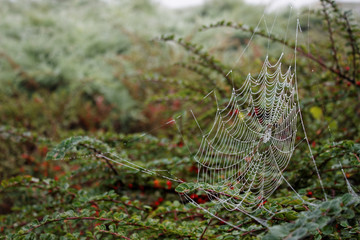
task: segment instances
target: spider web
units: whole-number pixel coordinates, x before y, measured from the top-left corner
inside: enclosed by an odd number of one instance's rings
[[[291,73],[291,66],[286,72],[282,73],[281,55],[277,63],[272,65],[266,56],[261,72],[256,78],[248,75],[242,87],[233,91],[228,105],[224,108],[218,107],[213,125],[210,131],[204,135],[198,151],[194,157],[198,164],[199,171],[197,181],[201,185],[205,185],[209,189],[203,188],[210,199],[218,201],[228,210],[242,209],[247,211],[258,208],[264,200],[268,198],[281,183],[282,173],[287,166],[293,153],[297,129],[297,122],[298,110],[294,96],[296,91],[293,82],[294,74]]]
[[[285,72],[282,71],[284,54],[284,48],[276,63],[272,65],[267,54],[260,71],[256,77],[249,74],[240,88],[236,89],[233,82],[233,88],[230,100],[224,108],[220,108],[214,91],[210,92],[205,98],[213,92],[216,101],[217,109],[214,121],[210,130],[204,134],[194,114],[194,118],[202,133],[202,140],[194,158],[198,165],[197,183],[190,189],[204,191],[210,200],[215,203],[215,208],[223,207],[229,211],[240,211],[267,227],[266,221],[251,214],[261,207],[272,215],[275,214],[265,208],[263,204],[284,181],[293,190],[297,198],[307,205],[315,205],[304,200],[284,177],[283,173],[289,163],[295,149],[304,140],[307,144],[310,154],[325,200],[327,200],[321,177],[314,158],[306,132],[301,113],[296,74],[296,65],[298,34],[301,30],[299,18],[297,18],[294,53],[293,54],[293,70],[290,65]],[[228,221],[224,220],[211,210],[204,208],[196,202],[186,193],[182,193],[189,202],[223,222],[235,228],[240,229]],[[264,15],[260,19],[258,24],[246,47],[236,62],[237,63],[248,48],[262,20],[270,37],[276,18],[270,30],[268,29]],[[299,124],[305,137],[295,145],[298,128]],[[285,42],[289,25],[291,13],[291,8],[285,35]]]

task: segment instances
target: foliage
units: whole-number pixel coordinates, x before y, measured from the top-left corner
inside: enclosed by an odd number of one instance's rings
[[[40,1],[19,2],[15,1],[2,1],[0,31],[3,35],[0,39],[0,125],[0,239],[270,239],[356,239],[360,232],[359,197],[347,192],[350,183],[357,192],[360,183],[359,86],[359,28],[352,18],[351,14],[340,9],[330,0],[321,0],[322,8],[311,12],[304,10],[301,23],[302,34],[309,39],[298,43],[297,70],[302,108],[315,160],[320,171],[329,200],[324,201],[305,143],[298,146],[284,175],[301,196],[300,199],[284,184],[250,216],[238,211],[228,212],[212,203],[203,190],[209,186],[195,183],[198,169],[191,154],[201,140],[197,125],[186,109],[193,109],[204,130],[211,125],[216,110],[213,98],[204,96],[214,90],[220,105],[227,103],[233,84],[240,85],[249,71],[256,72],[261,67],[262,57],[267,54],[277,56],[280,51],[290,52],[296,47],[292,36],[285,39],[282,31],[288,24],[288,12],[266,15],[270,19],[278,19],[277,30],[268,35],[265,26],[255,27],[264,8],[256,8],[234,0],[220,1],[209,1],[201,7],[176,11],[166,10],[147,0],[111,2],[94,0],[88,1]],[[242,59],[239,68],[231,65],[247,45],[247,40],[253,33],[254,43]],[[196,207],[183,197],[186,192],[201,208]],[[296,29],[296,21],[290,20],[289,28]],[[226,224],[212,215],[218,216],[237,227]],[[232,194],[219,188],[218,193]],[[305,137],[299,132],[299,143]],[[211,215],[200,208],[214,211]],[[267,219],[263,223],[255,219]]]

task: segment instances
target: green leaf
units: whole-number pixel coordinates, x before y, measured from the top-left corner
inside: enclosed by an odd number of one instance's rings
[[[331,219],[329,217],[325,216],[322,216],[318,218],[317,223],[318,223],[320,228],[321,228],[327,225],[327,224]]]
[[[342,200],[342,201],[344,204],[345,205],[349,204],[353,199],[353,196],[349,193],[344,194],[341,198]]]
[[[76,137],[71,137],[63,141],[48,153],[46,157],[47,160],[60,160],[64,158],[66,154],[66,153],[70,152],[73,148],[81,144],[85,144],[90,146],[96,149],[100,152],[108,152],[110,148],[109,147],[108,145],[96,139],[85,136],[74,136]]]
[[[304,237],[304,235],[305,237],[308,231],[306,228],[300,228],[296,230],[292,233],[292,238],[290,239],[300,239]]]
[[[294,211],[288,211],[290,212],[286,212],[284,215],[287,220],[295,220],[299,217],[297,217],[297,213]]]
[[[340,225],[344,227],[348,227],[349,225],[348,221],[346,220],[344,220],[340,222]]]
[[[270,239],[281,239],[289,234],[289,233],[288,229],[282,226],[278,225],[276,226],[274,226],[269,228],[269,232],[272,237],[273,238],[267,238]]]
[[[345,217],[343,218],[350,219],[351,219],[355,217],[355,214],[353,210],[351,209],[346,209],[343,215]]]
[[[196,189],[197,189],[198,185],[195,183],[191,183],[185,182],[187,183],[182,183],[178,185],[175,189],[176,192],[181,193],[187,193],[192,191]]]

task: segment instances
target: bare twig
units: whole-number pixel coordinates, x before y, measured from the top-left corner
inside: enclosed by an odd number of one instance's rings
[[[323,11],[327,25],[331,47],[331,49],[333,53],[333,58],[336,68],[336,70],[340,73],[342,72],[340,68],[339,61],[337,55],[337,51],[335,43],[334,38],[333,30],[331,24],[330,17],[327,11],[326,5],[324,1],[321,1],[322,7],[323,7]]]
[[[353,70],[352,68],[353,76],[354,81],[356,78],[357,67],[356,62],[356,53],[358,53],[358,48],[356,44],[356,41],[354,37],[353,31],[350,24],[349,20],[346,14],[344,14],[344,18],[347,31],[349,36],[351,48],[352,48],[352,60]]]
[[[208,223],[202,233],[200,237],[199,236],[199,240],[202,240],[204,235],[205,235],[206,232],[208,228],[213,220],[213,219],[214,218],[210,219]]]
[[[102,153],[95,148],[86,144],[79,144],[95,152],[96,154],[95,156],[99,158],[104,159],[107,164],[109,167],[113,172],[116,176],[119,176],[119,174],[112,164],[110,162],[106,157],[102,155]]]
[[[104,230],[99,230],[99,232],[110,234],[114,236],[129,240],[132,240],[130,238],[123,236],[114,232],[112,232]]]
[[[266,229],[267,228],[263,228],[259,229],[254,229],[250,231],[246,232],[240,235],[243,236],[244,236],[251,233],[258,231],[262,231]]]
[[[70,221],[79,220],[98,221],[107,221],[116,222],[118,223],[122,221],[108,218],[88,217],[67,217],[65,218],[61,218],[55,219],[41,223],[29,229],[22,234],[23,235],[27,234],[27,233],[31,232],[36,229],[51,223],[67,220],[72,220]],[[140,225],[133,223],[125,223],[128,225],[140,226]]]

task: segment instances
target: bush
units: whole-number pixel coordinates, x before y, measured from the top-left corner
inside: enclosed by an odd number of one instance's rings
[[[0,138],[4,140],[0,142],[0,231],[2,239],[257,239],[354,239],[360,232],[359,198],[356,192],[359,185],[360,150],[358,125],[359,67],[359,30],[349,12],[343,12],[331,0],[321,0],[322,8],[310,14],[307,9],[299,18],[309,18],[309,24],[301,25],[303,36],[309,35],[308,41],[298,42],[297,74],[304,120],[309,133],[310,144],[329,199],[325,201],[307,150],[304,133],[298,132],[298,146],[292,156],[292,162],[283,174],[293,188],[299,193],[299,198],[286,185],[282,186],[254,212],[246,214],[240,211],[227,211],[211,200],[196,182],[198,167],[192,153],[201,140],[197,124],[186,110],[192,109],[204,129],[211,126],[216,111],[214,99],[203,97],[212,91],[216,92],[220,105],[228,103],[233,85],[240,86],[249,71],[259,72],[263,55],[276,56],[283,50],[290,55],[295,47],[294,36],[282,39],[281,32],[267,33],[263,25],[256,32],[257,14],[251,14],[241,23],[238,17],[263,11],[236,1],[210,1],[204,6],[190,10],[165,12],[150,1],[124,1],[113,3],[93,0],[89,1],[33,1],[20,4],[13,1],[3,1],[0,11],[4,18],[0,26],[2,35],[0,52],[1,74]],[[253,34],[254,41],[241,63],[241,68],[232,65],[233,60],[246,47],[248,37]],[[288,12],[280,13],[278,26],[287,26]],[[192,33],[197,21],[205,24],[197,34]],[[205,25],[219,16],[229,19]],[[296,28],[291,18],[289,28]],[[289,61],[284,63],[284,68],[293,64]],[[268,50],[268,43],[275,47]],[[178,17],[185,19],[181,24]]]

